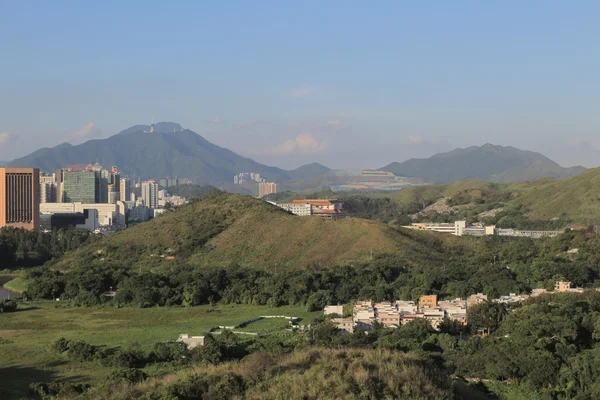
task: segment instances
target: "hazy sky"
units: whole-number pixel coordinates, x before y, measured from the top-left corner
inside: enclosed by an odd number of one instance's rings
[[[178,122],[213,142],[264,163],[289,168],[315,160],[331,167],[380,167],[389,162],[430,155],[443,150],[488,142],[539,151],[565,165],[600,166],[600,1],[498,1],[380,2],[349,1],[329,2],[241,1],[212,2],[190,1],[0,1],[0,159],[12,159],[42,147],[109,136],[134,124],[147,123],[153,115],[156,120]]]

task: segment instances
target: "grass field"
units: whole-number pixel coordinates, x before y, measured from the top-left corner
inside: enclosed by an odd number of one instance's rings
[[[25,291],[27,288],[28,282],[23,278],[20,277],[13,279],[3,284],[4,287],[10,290],[21,293]]]
[[[59,379],[77,383],[91,383],[103,378],[110,370],[95,362],[79,363],[71,362],[67,358],[52,351],[51,346],[59,338],[83,340],[94,345],[112,348],[138,343],[147,351],[157,342],[176,339],[181,332],[197,335],[205,334],[213,327],[221,325],[236,325],[248,319],[262,315],[288,315],[302,318],[302,323],[310,323],[320,312],[307,313],[303,307],[279,307],[236,305],[202,306],[190,308],[61,308],[58,304],[44,302],[20,307],[19,311],[0,315],[0,392],[3,399],[25,396],[29,383]],[[248,325],[244,330],[251,332],[261,332],[287,326],[287,321],[277,319]]]

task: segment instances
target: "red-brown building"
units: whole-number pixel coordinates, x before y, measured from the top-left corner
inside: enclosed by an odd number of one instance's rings
[[[0,168],[0,227],[11,226],[11,227],[28,229],[29,230],[38,229],[40,224],[40,200],[39,169],[33,168]]]

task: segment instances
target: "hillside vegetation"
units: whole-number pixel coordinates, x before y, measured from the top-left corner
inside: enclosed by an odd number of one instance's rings
[[[489,223],[494,223],[504,227],[529,228],[561,228],[571,226],[591,225],[600,224],[600,171],[596,168],[585,171],[573,177],[560,179],[544,178],[532,182],[510,183],[492,183],[480,181],[464,181],[446,185],[423,186],[405,189],[393,194],[393,199],[403,206],[416,205],[421,212],[418,216],[418,220],[451,221],[461,218],[466,218],[471,221],[479,220]],[[448,206],[462,206],[457,209],[449,209],[441,215],[436,215],[436,209],[428,210],[428,206],[443,200]],[[495,211],[490,216],[489,211]]]
[[[367,260],[377,253],[394,253],[411,258],[420,257],[426,246],[413,239],[414,234],[400,232],[390,227],[372,221],[351,218],[335,221],[294,216],[268,203],[246,196],[216,192],[211,195],[169,212],[147,223],[137,225],[88,246],[84,246],[61,259],[56,266],[63,268],[87,262],[99,262],[143,269],[170,269],[179,265],[203,265],[224,266],[235,264],[244,267],[267,269],[275,267],[303,267],[322,264],[340,264]]]
[[[138,398],[149,399],[199,398],[210,399],[284,399],[296,400],[319,399],[382,399],[386,398],[420,400],[430,399],[441,400],[455,398],[450,379],[433,366],[425,364],[413,355],[362,349],[346,351],[321,348],[312,348],[282,357],[274,357],[264,353],[256,353],[240,362],[231,362],[213,366],[200,366],[134,385],[124,384],[100,388],[85,393],[86,399],[125,399]]]

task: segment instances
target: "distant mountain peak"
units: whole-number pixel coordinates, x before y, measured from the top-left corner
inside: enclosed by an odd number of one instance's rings
[[[218,186],[225,185],[233,186],[233,176],[243,172],[256,172],[266,179],[280,183],[294,179],[301,179],[324,175],[329,169],[319,164],[312,164],[293,171],[287,171],[274,167],[267,166],[211,143],[195,132],[182,128],[180,124],[172,122],[159,122],[154,124],[154,131],[150,133],[150,125],[136,125],[108,138],[91,140],[75,146],[65,143],[54,148],[43,148],[9,163],[10,167],[37,167],[46,172],[50,172],[69,165],[84,165],[90,162],[98,162],[103,165],[116,165],[125,175],[147,179],[157,179],[176,176],[201,184]],[[233,188],[240,189],[241,185]]]
[[[117,134],[119,135],[123,135],[139,133],[151,133],[149,132],[158,133],[171,133],[180,132],[184,130],[179,123],[171,122],[158,122],[151,125],[135,125],[122,131]]]
[[[580,166],[564,168],[544,155],[531,151],[521,150],[511,146],[503,146],[487,143],[481,146],[473,146],[465,148],[458,148],[448,152],[436,154],[426,159],[411,159],[401,163],[392,163],[380,169],[401,176],[422,178],[435,183],[450,183],[458,181],[475,179],[499,182],[512,182],[533,180],[544,177],[570,177],[586,169]]]

